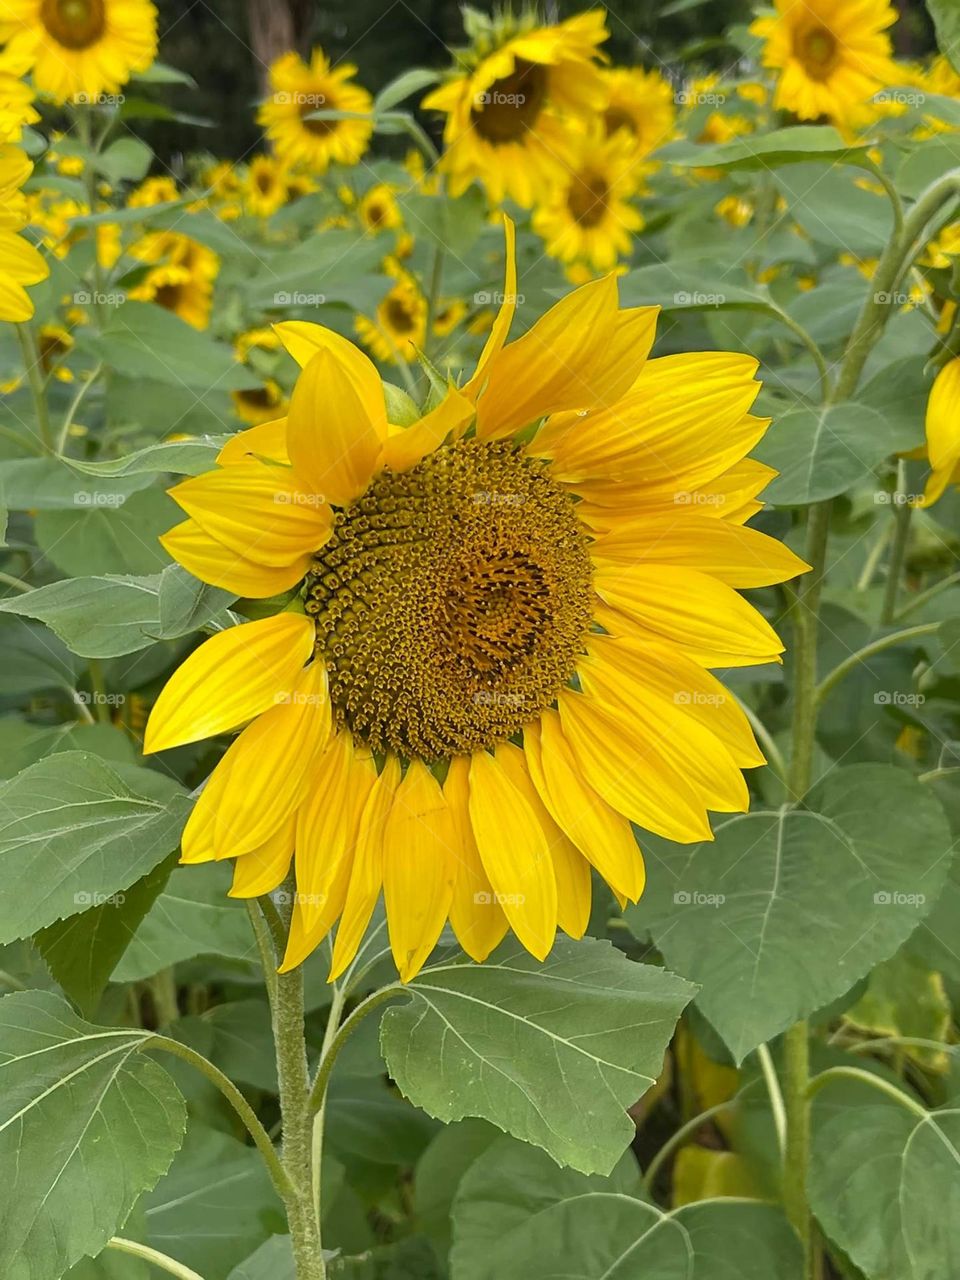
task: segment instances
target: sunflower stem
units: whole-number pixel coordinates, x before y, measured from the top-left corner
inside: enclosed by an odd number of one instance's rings
[[[25,371],[33,400],[39,434],[46,452],[53,453],[53,442],[45,386],[38,349],[33,330],[28,323],[17,323],[16,328],[24,363]]]
[[[912,507],[906,496],[906,462],[902,458],[898,462],[893,514],[894,530],[880,619],[881,625],[890,625],[896,617],[898,592],[909,541]]]

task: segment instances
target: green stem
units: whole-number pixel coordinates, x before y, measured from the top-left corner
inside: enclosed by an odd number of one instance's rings
[[[760,718],[747,703],[738,699],[739,704],[768,757],[768,762],[783,781],[787,779],[787,767],[786,762],[780,749],[769,730]]]
[[[807,1089],[808,1100],[833,1080],[842,1079],[853,1080],[870,1086],[885,1094],[920,1118],[926,1119],[929,1113],[925,1107],[903,1091],[876,1074],[859,1068],[840,1066],[827,1069],[808,1082]]]
[[[388,1000],[407,994],[403,986],[398,983],[379,989],[356,1007],[338,1029],[320,1062],[310,1095],[309,1104],[312,1112],[316,1112],[322,1106],[331,1074],[337,1057],[364,1017]]]
[[[799,1234],[806,1258],[806,1277],[812,1277],[814,1270],[812,1227],[806,1193],[806,1183],[809,1160],[809,1114],[808,1097],[809,1075],[809,1030],[807,1021],[798,1022],[784,1034],[784,1101],[786,1120],[786,1136],[783,1171],[783,1200],[787,1214]]]
[[[872,583],[878,566],[892,534],[892,524],[885,521],[881,527],[880,533],[867,556],[863,570],[857,582],[856,589],[859,594],[868,590]]]
[[[104,362],[100,361],[86,379],[81,380],[76,392],[64,417],[56,448],[57,455],[63,457],[70,429],[73,424],[74,417],[87,392],[100,373]]]
[[[162,970],[149,979],[148,984],[155,1011],[158,1026],[166,1026],[178,1019],[180,1015],[174,970],[168,967]]]
[[[0,571],[0,583],[9,586],[18,591],[25,593],[31,592],[34,588],[22,580],[14,576]]]
[[[893,514],[894,532],[880,617],[881,625],[888,625],[893,622],[896,615],[897,597],[909,539],[912,507],[906,496],[906,462],[901,458],[898,462]]]
[[[318,1107],[313,1114],[311,1140],[311,1177],[314,1211],[318,1222],[321,1222],[321,1188],[325,1107],[325,1096],[320,1098]],[[346,997],[345,986],[334,983],[332,989],[332,998],[320,1054],[320,1062],[324,1061],[338,1032]],[[313,1095],[311,1090],[310,1101],[311,1108],[313,1103]]]
[[[816,690],[816,701],[818,706],[833,689],[849,673],[871,657],[904,642],[935,633],[941,627],[941,622],[931,622],[904,629],[879,638],[850,655],[827,675],[820,683]]]
[[[203,1280],[199,1273],[172,1258],[149,1246],[121,1237],[113,1237],[107,1244],[106,1248],[129,1254],[155,1266],[170,1275],[182,1280]]]
[[[798,803],[808,791],[811,781],[816,729],[817,651],[820,595],[824,576],[832,506],[829,500],[810,507],[807,536],[807,559],[812,569],[800,582],[792,610],[794,627],[793,646],[795,668],[791,763],[788,775],[788,791],[794,803]]]
[[[926,590],[915,595],[901,608],[897,616],[897,620],[901,621],[934,598],[944,590],[960,583],[960,572],[957,572],[939,581]]]
[[[863,166],[881,185],[890,201],[892,208],[894,221],[893,232],[893,240],[902,238],[904,230],[904,210],[901,198],[894,184],[886,175],[881,168],[871,160],[867,160]]]
[[[777,308],[777,315],[780,321],[793,333],[809,352],[813,359],[817,369],[819,377],[821,400],[826,403],[830,398],[831,385],[828,367],[824,356],[819,346],[806,329],[785,312]]]
[[[39,433],[46,452],[53,452],[52,437],[45,385],[39,354],[32,328],[26,323],[17,323],[16,328],[35,411]]]
[[[193,1066],[217,1087],[232,1107],[247,1130],[264,1159],[275,1187],[282,1198],[286,1199],[293,1189],[288,1175],[282,1164],[270,1139],[252,1108],[235,1084],[210,1061],[185,1044],[164,1035],[154,1035],[146,1038],[140,1048],[146,1050],[158,1050],[171,1053]]]
[[[102,723],[110,723],[110,713],[104,676],[100,662],[96,659],[88,659],[88,670],[93,691],[94,714],[96,720]]]
[[[761,1044],[756,1051],[768,1092],[779,1148],[782,1160],[786,1150],[786,1110],[782,1091],[769,1049],[766,1044]]]

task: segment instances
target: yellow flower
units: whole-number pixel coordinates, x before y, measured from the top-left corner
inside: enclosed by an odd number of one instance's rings
[[[51,375],[60,381],[71,382],[74,378],[73,373],[62,365],[62,360],[75,345],[74,339],[68,330],[60,326],[52,324],[45,324],[40,327],[38,338],[38,351],[41,367],[45,375]]]
[[[246,361],[251,349],[257,349],[269,351],[276,351],[280,349],[281,345],[279,337],[274,329],[269,327],[261,327],[245,331],[234,340],[234,348],[237,359],[242,362]]]
[[[753,201],[743,195],[729,194],[717,202],[713,211],[734,227],[739,228],[748,225],[755,213]]]
[[[213,283],[219,270],[219,259],[215,253],[191,238],[176,232],[155,232],[149,234],[130,248],[131,256],[154,265],[140,284],[130,291],[131,300],[151,301],[172,311],[196,329],[208,327],[213,297]]]
[[[258,155],[251,161],[242,188],[243,201],[247,212],[253,216],[265,218],[270,216],[286,203],[288,187],[285,167],[275,158],[265,155]]]
[[[4,0],[0,10],[0,43],[5,43],[4,61],[20,73],[32,70],[36,90],[60,103],[70,100],[84,103],[105,94],[115,94],[135,72],[144,71],[155,60],[157,44],[157,12],[150,0]]]
[[[273,379],[266,379],[260,388],[231,391],[231,397],[238,416],[252,427],[275,419],[286,412],[288,403],[279,386]]]
[[[783,648],[769,624],[737,591],[789,579],[807,567],[776,540],[743,526],[772,471],[745,458],[768,425],[751,414],[757,362],[746,355],[706,352],[648,360],[658,308],[618,309],[616,279],[595,280],[562,299],[519,340],[505,345],[518,291],[511,251],[503,304],[473,377],[410,427],[389,425],[380,376],[367,358],[336,332],[298,321],[277,328],[301,369],[286,418],[245,431],[225,445],[216,470],[182,482],[170,491],[188,518],[162,538],[169,554],[204,581],[258,599],[300,588],[288,610],[219,633],[203,643],[172,676],[152,711],[144,742],[151,753],[245,726],[203,789],[183,834],[183,862],[235,857],[234,897],[271,892],[294,864],[297,890],[285,969],[298,965],[337,923],[331,978],[350,965],[383,890],[391,949],[404,982],[420,970],[448,920],[466,952],[482,962],[510,928],[535,957],[546,957],[558,928],[579,938],[589,922],[592,867],[624,902],[642,894],[645,868],[630,823],[679,842],[711,839],[708,811],[743,811],[749,803],[742,771],[764,762],[740,705],[707,669],[775,661]]]
[[[371,188],[361,199],[359,205],[359,215],[361,223],[367,231],[374,233],[384,230],[397,228],[403,223],[393,190],[389,185],[381,183]]]
[[[21,141],[23,126],[35,123],[41,118],[33,106],[34,91],[17,76],[3,69],[0,73],[0,143],[16,143]]]
[[[537,208],[532,219],[533,229],[543,238],[548,253],[563,262],[585,261],[598,271],[608,270],[615,266],[619,255],[629,255],[632,246],[631,236],[642,228],[643,220],[638,210],[626,201],[637,189],[641,174],[635,158],[637,153],[632,137],[627,131],[619,129],[606,139],[591,134],[585,137],[563,183],[554,188],[548,200]]]
[[[433,333],[439,337],[446,337],[456,328],[467,313],[466,303],[459,299],[440,300],[433,318],[432,325]]]
[[[32,318],[35,308],[23,286],[36,284],[47,278],[50,268],[36,247],[18,234],[27,223],[27,204],[19,190],[32,171],[32,164],[20,150],[12,145],[0,144],[0,321],[22,322]]]
[[[937,374],[928,400],[925,423],[926,452],[932,470],[925,487],[924,505],[930,505],[939,499],[950,484],[960,485],[960,355],[951,359]]]
[[[269,76],[273,93],[261,106],[257,117],[280,158],[289,165],[302,165],[311,172],[323,173],[331,163],[350,165],[357,163],[366,151],[372,131],[372,99],[364,89],[352,82],[357,67],[344,63],[334,69],[321,49],[315,48],[309,65],[295,53],[286,53],[271,65]],[[355,113],[364,119],[309,119],[310,114],[323,110]]]
[[[601,73],[609,96],[603,115],[604,127],[608,135],[622,129],[629,133],[641,154],[648,154],[669,142],[673,134],[675,118],[674,89],[657,71],[647,71],[641,68],[616,68]]]
[[[826,115],[842,123],[855,122],[867,112],[870,99],[883,85],[897,82],[897,68],[891,59],[892,45],[886,30],[898,16],[887,0],[774,0],[775,14],[755,19],[750,32],[765,40],[762,58],[763,65],[779,72],[774,106],[810,121]]]
[[[571,147],[571,126],[578,127],[585,118],[603,109],[607,93],[595,62],[597,46],[607,38],[603,10],[593,10],[554,26],[534,28],[516,34],[461,75],[427,95],[421,106],[447,114],[444,133],[445,151],[439,167],[449,175],[451,195],[458,196],[476,179],[483,183],[495,204],[508,196],[524,207],[531,207],[555,183],[563,180]]]
[[[377,307],[374,320],[358,315],[355,320],[355,331],[366,347],[382,362],[393,363],[400,360],[409,363],[416,359],[417,349],[423,347],[426,331],[427,303],[416,281],[397,264],[393,264],[393,269],[390,273],[396,282]]]
[[[166,176],[154,176],[147,179],[136,188],[128,194],[126,205],[131,208],[139,207],[148,208],[155,205],[176,201],[180,199],[180,194],[174,179]]]

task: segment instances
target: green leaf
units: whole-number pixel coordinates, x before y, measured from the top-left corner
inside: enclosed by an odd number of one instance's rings
[[[211,863],[194,866],[177,867],[167,885],[148,913],[113,974],[113,981],[128,982],[147,978],[174,964],[201,955],[214,955],[241,960],[255,960],[256,949],[247,913],[240,901],[226,897],[230,886],[230,869],[222,864]]]
[[[132,75],[131,79],[140,83],[149,84],[177,84],[196,89],[197,85],[193,77],[177,68],[155,60],[149,67]]]
[[[418,406],[408,392],[388,381],[383,384],[388,420],[394,425],[404,427],[410,426],[419,419],[421,415]]]
[[[410,229],[418,236],[422,233],[432,242],[456,258],[462,258],[468,254],[487,224],[488,220],[487,206],[480,188],[474,185],[457,198],[412,194],[402,199],[400,203]]]
[[[0,665],[0,693],[20,695],[59,689],[73,692],[82,666],[58,639],[43,627],[19,618],[0,616],[0,639],[3,649],[3,661]]]
[[[296,1280],[293,1255],[289,1236],[277,1235],[270,1238],[242,1263],[230,1273],[228,1280]]]
[[[185,1141],[166,1176],[144,1200],[145,1242],[199,1272],[207,1280],[221,1280],[274,1232],[285,1229],[282,1208],[257,1149],[217,1130],[194,1124],[189,1127]]]
[[[186,441],[164,442],[148,446],[121,458],[95,462],[73,459],[69,460],[69,466],[90,476],[106,477],[145,476],[160,473],[195,475],[214,468],[218,453],[231,437],[227,434]],[[138,487],[142,487],[150,481],[144,480]]]
[[[374,102],[374,115],[388,111],[413,94],[438,81],[439,72],[422,68],[413,68],[399,75],[380,91]]]
[[[927,8],[934,23],[938,47],[956,71],[960,74],[960,11],[953,0],[927,0]]]
[[[171,564],[160,574],[158,594],[159,620],[159,636],[165,639],[175,639],[200,629],[230,606],[237,599],[234,594],[201,582],[179,564]]]
[[[94,502],[82,505],[71,511],[41,511],[34,524],[37,543],[47,556],[63,573],[73,576],[109,574],[148,574],[159,571],[171,562],[157,539],[181,519],[182,513],[170,497],[159,489],[145,489],[126,498],[97,494]]]
[[[20,511],[81,510],[97,505],[120,504],[124,498],[151,483],[147,476],[136,479],[109,480],[105,483],[94,484],[77,476],[77,470],[89,470],[87,466],[74,461],[48,458],[6,460],[0,463],[0,500],[7,509]],[[121,474],[94,471],[90,474]]]
[[[95,1255],[121,1227],[139,1196],[165,1172],[182,1139],[186,1107],[168,1074],[154,1062],[135,1056],[152,1033],[146,1031],[96,1027],[79,1019],[62,999],[50,993],[25,991],[0,999],[0,1164],[4,1169],[5,1193],[0,1202],[0,1273],[8,1280],[54,1280],[85,1255]]]
[[[93,1015],[113,970],[129,944],[143,918],[166,883],[176,859],[168,858],[125,891],[112,895],[108,901],[45,928],[36,935],[34,940],[51,974],[84,1015]]]
[[[900,447],[904,439],[903,422],[886,417],[880,410],[864,402],[849,401],[819,408],[797,407],[776,419],[756,449],[756,457],[780,473],[765,490],[765,500],[778,505],[804,505],[838,495],[870,475],[876,465]]]
[[[673,1029],[694,988],[666,970],[631,962],[607,943],[590,939],[574,942],[561,938],[542,965],[515,943],[505,942],[482,967],[464,960],[427,969],[403,989],[411,1001],[387,1011],[381,1024],[381,1045],[391,1074],[407,1098],[444,1122],[476,1115],[528,1142],[540,1145],[558,1161],[586,1172],[611,1170],[632,1137],[633,1125],[625,1111],[655,1082]]]
[[[0,602],[0,611],[33,618],[43,622],[76,654],[83,657],[104,658],[134,652],[151,645],[159,630],[158,603],[159,576],[149,577],[95,577],[67,579]]]
[[[87,345],[112,367],[120,367],[126,376],[148,378],[192,388],[206,389],[215,384],[222,389],[242,389],[250,387],[255,376],[236,360],[230,347],[195,329],[170,311],[149,303],[127,302],[112,313],[102,334],[89,336]]]
[[[28,936],[40,928],[89,909],[129,888],[176,847],[190,806],[178,785],[154,771],[122,765],[119,772],[97,757],[76,750],[47,757],[0,785],[0,879],[5,889],[0,901],[0,943]]]
[[[427,1148],[416,1167],[414,1186],[414,1195],[420,1228],[436,1242],[445,1255],[449,1250],[452,1238],[452,1207],[463,1175],[491,1145],[501,1140],[501,1136],[493,1126],[482,1120],[466,1119],[443,1127]],[[543,1157],[552,1172],[558,1168],[549,1157]],[[538,1152],[537,1148],[515,1143],[524,1151]]]
[[[647,305],[659,305],[666,311],[713,311],[723,309],[746,309],[776,314],[776,309],[766,290],[758,286],[750,286],[719,270],[715,261],[682,259],[671,263],[658,263],[638,268],[627,273],[619,280],[621,306],[629,307]]]
[[[724,1040],[738,1064],[756,1047],[846,992],[877,963],[893,954],[933,907],[947,875],[951,833],[938,801],[907,772],[891,766],[865,764],[835,770],[807,797],[808,809],[754,812],[719,822],[713,843],[681,846],[648,835],[644,842],[653,868],[643,899],[624,913],[637,933],[649,931],[668,965],[702,985],[696,1005]]]
[[[146,175],[154,158],[150,148],[137,138],[130,136],[115,140],[93,160],[95,170],[106,177],[111,184],[117,184],[122,181],[140,182]]]
[[[833,126],[801,125],[776,130],[764,135],[755,135],[720,145],[692,147],[681,153],[669,155],[669,163],[683,167],[702,167],[719,168],[728,171],[756,171],[814,160],[829,160],[835,163],[862,163],[868,152],[868,146],[850,146]]]
[[[884,194],[856,185],[854,174],[848,169],[835,167],[836,161],[829,164],[803,164],[776,175],[776,184],[789,205],[789,213],[815,241],[847,252],[868,256],[876,255],[886,246],[892,232],[893,218],[890,202]],[[861,297],[870,288],[862,276],[859,280]]]
[[[230,1078],[270,1093],[277,1093],[276,1060],[269,1005],[261,999],[240,999],[216,1005],[202,1015],[180,1018],[170,1030],[170,1034],[194,1047],[212,1061]]]
[[[874,1087],[855,1085],[860,1105],[830,1106],[832,1085],[826,1086],[815,1101],[812,1155],[808,1186],[813,1212],[827,1236],[842,1248],[870,1280],[938,1280],[960,1274],[960,1238],[956,1230],[960,1198],[960,1109],[928,1111],[904,1094],[904,1104],[884,1099]],[[855,1093],[850,1085],[847,1098]]]

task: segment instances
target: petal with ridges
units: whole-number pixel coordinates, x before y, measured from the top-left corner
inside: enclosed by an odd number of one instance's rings
[[[483,962],[504,937],[509,926],[480,858],[469,815],[469,756],[455,756],[450,762],[444,785],[444,795],[447,800],[456,831],[457,875],[449,911],[450,923],[463,949],[477,962]]]
[[[402,472],[412,467],[429,453],[440,446],[449,435],[457,440],[474,416],[474,404],[455,388],[451,387],[441,404],[429,414],[409,426],[389,436],[383,446],[382,462],[394,470]]]
[[[236,728],[275,705],[278,696],[289,693],[299,673],[310,657],[315,641],[315,626],[304,614],[284,613],[220,631],[202,643],[176,670],[157,699],[147,724],[143,751],[147,754],[196,741]]]
[[[191,518],[173,527],[158,540],[172,558],[203,582],[234,593],[239,596],[257,599],[268,598],[286,591],[302,580],[310,566],[312,556],[304,554],[281,568],[259,564],[228,548],[209,535]]]
[[[503,219],[505,242],[505,271],[503,293],[500,307],[478,361],[474,375],[464,387],[464,393],[475,398],[485,382],[485,370],[490,361],[504,346],[516,311],[518,284],[515,247],[516,241],[515,223],[504,213]]]
[[[234,864],[234,874],[229,896],[244,899],[260,896],[276,889],[285,879],[293,857],[296,819],[293,813],[262,846],[239,857]]]
[[[272,421],[262,423],[239,432],[224,445],[217,457],[218,465],[231,465],[255,458],[265,458],[281,464],[289,464],[286,443],[287,419],[283,417]]]

